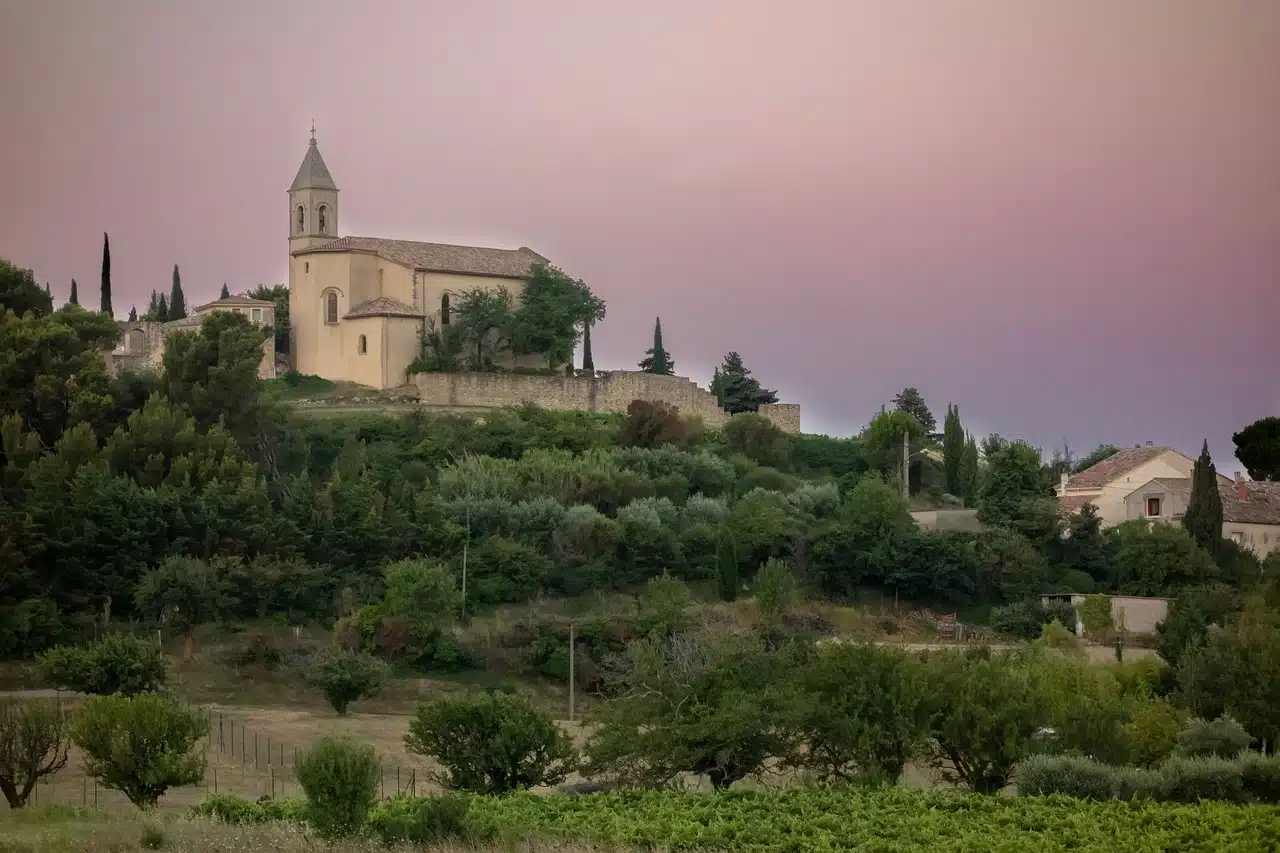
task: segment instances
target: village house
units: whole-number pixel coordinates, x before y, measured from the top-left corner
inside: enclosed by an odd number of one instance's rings
[[[197,330],[203,320],[216,312],[225,311],[242,314],[254,325],[274,329],[275,303],[242,295],[231,295],[194,308],[189,316],[166,322],[140,320],[116,322],[122,332],[118,345],[106,356],[109,371],[115,376],[124,371],[159,370],[162,366],[166,339],[178,331]],[[276,377],[275,334],[268,334],[263,344],[263,355],[258,372],[259,378],[268,379]]]
[[[1252,551],[1261,558],[1280,547],[1280,483],[1247,481],[1238,473],[1234,481],[1219,477],[1219,486],[1223,509],[1223,536]],[[1191,480],[1187,478],[1153,478],[1130,493],[1125,500],[1127,519],[1144,519],[1169,523],[1180,523],[1189,504],[1191,491]]]

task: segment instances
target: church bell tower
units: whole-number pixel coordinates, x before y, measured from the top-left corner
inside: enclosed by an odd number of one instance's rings
[[[318,149],[313,121],[309,145],[296,176],[288,192],[290,211],[290,251],[321,245],[338,237],[338,189]]]

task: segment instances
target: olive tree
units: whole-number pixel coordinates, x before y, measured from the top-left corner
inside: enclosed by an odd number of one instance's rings
[[[20,701],[11,699],[0,702],[0,789],[12,810],[25,806],[38,780],[56,773],[64,767],[67,761],[68,743],[64,718],[56,704],[43,700]]]

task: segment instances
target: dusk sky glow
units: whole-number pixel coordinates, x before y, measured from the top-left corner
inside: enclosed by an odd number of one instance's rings
[[[968,429],[1024,438],[1045,449],[1156,441],[1194,455],[1206,437],[1223,473],[1235,471],[1230,433],[1280,409],[1280,3],[1275,0],[586,0],[368,1],[0,0],[0,185],[0,256],[33,270],[63,302],[75,277],[84,303],[96,306],[102,231],[111,234],[115,307],[121,314],[168,286],[173,263],[180,265],[189,305],[287,277],[287,188],[305,151],[313,116],[323,155],[341,191],[341,233],[534,248],[607,299],[609,318],[592,333],[597,367],[631,370],[649,345],[655,314],[680,372],[706,385],[714,365],[731,348],[785,401],[802,404],[804,431],[853,434],[903,385],[917,385],[941,422],[948,401],[958,402]]]

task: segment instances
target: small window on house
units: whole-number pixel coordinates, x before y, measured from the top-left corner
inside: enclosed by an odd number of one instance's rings
[[[325,324],[338,324],[338,298],[337,293],[333,291],[329,291],[325,296]]]
[[[299,205],[296,210],[297,218],[297,233],[302,234],[305,228],[305,208],[301,205]]]
[[[1146,499],[1146,515],[1149,517],[1159,517],[1161,514],[1161,499],[1157,497],[1150,497]]]
[[[358,343],[358,353],[362,355],[367,353],[367,337],[363,334],[359,336]]]
[[[320,234],[326,234],[327,212],[327,205],[320,205],[318,209],[318,230]]]
[[[309,262],[304,262],[304,273],[309,273]]]
[[[441,325],[446,326],[450,324],[450,298],[448,293],[444,293],[441,298]]]
[[[251,319],[253,324],[258,325],[262,323],[262,308],[253,308],[251,312]]]
[[[1230,533],[1230,538],[1239,545],[1244,545],[1246,537],[1244,531],[1234,531]]]

